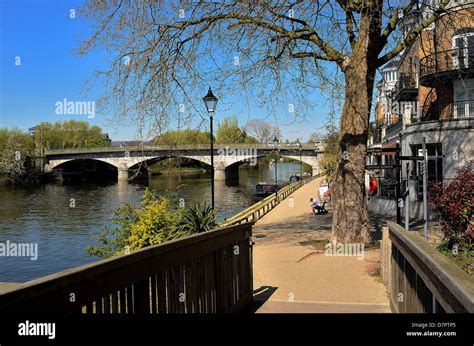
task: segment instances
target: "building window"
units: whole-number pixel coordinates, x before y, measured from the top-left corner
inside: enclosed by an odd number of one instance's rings
[[[428,162],[428,171],[427,169],[428,177],[428,185],[433,182],[443,182],[443,166],[442,143],[432,143],[426,145]],[[423,193],[423,161],[415,161],[415,169],[411,172],[416,176],[418,197],[421,201]],[[421,144],[411,146],[413,156],[423,156],[422,148]]]
[[[460,69],[471,67],[474,62],[474,28],[464,28],[457,31],[459,33],[452,36],[453,58],[453,67],[457,69],[462,68]]]
[[[461,118],[474,117],[474,79],[470,79],[466,80],[462,80],[454,81],[453,88],[454,95],[453,116],[455,118]]]

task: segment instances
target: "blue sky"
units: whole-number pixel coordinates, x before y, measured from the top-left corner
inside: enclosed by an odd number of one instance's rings
[[[109,127],[112,114],[97,114],[92,120],[86,115],[56,115],[55,110],[56,101],[93,99],[102,93],[98,86],[92,85],[85,98],[83,91],[84,81],[103,65],[105,58],[98,53],[90,54],[84,57],[74,56],[73,51],[77,46],[78,39],[85,36],[89,30],[87,23],[70,17],[70,10],[77,8],[83,3],[78,0],[0,0],[0,127],[17,127],[25,131],[30,127],[45,121],[52,122],[72,119],[88,121],[92,125],[99,125],[115,140],[127,140],[134,139],[136,130],[133,126]],[[283,135],[291,140],[301,137],[305,141],[312,132],[319,131],[325,125],[329,109],[324,104],[324,97],[320,95],[313,95],[322,104],[308,117],[295,122],[287,111],[282,110],[282,116],[278,118]],[[239,124],[243,125],[249,118],[266,118],[269,122],[274,116],[267,117],[265,109],[256,108],[251,111],[231,109],[216,114],[216,121],[227,116],[238,114]]]

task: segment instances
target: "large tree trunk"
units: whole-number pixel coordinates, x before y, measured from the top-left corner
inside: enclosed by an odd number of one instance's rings
[[[368,134],[368,127],[376,67],[377,52],[374,48],[375,43],[370,32],[377,29],[372,27],[369,20],[371,16],[367,16],[365,23],[361,19],[361,27],[357,44],[353,49],[353,56],[344,70],[345,78],[345,100],[341,119],[339,152],[334,188],[332,234],[331,241],[341,243],[371,243],[370,224],[366,195],[365,176],[366,149]]]

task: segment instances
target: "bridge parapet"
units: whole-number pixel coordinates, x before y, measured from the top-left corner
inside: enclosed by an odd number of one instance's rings
[[[173,146],[167,146],[163,145],[159,146],[142,146],[108,147],[75,148],[59,149],[45,149],[45,156],[63,154],[99,152],[121,152],[152,151],[171,151],[194,150],[210,150],[210,144],[180,144]],[[254,143],[256,144],[215,144],[214,147],[216,150],[229,148],[234,149],[251,149],[274,150],[274,145],[269,144]],[[324,152],[324,145],[315,146],[314,144],[302,144],[302,150],[305,151],[311,150],[320,153]],[[299,146],[292,144],[285,144],[277,146],[278,151],[299,151]]]

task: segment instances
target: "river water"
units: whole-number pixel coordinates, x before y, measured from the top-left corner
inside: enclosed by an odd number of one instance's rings
[[[211,186],[209,173],[194,175],[164,175],[150,177],[147,181],[123,182],[112,181],[108,182],[52,183],[34,187],[12,187],[0,186],[0,243],[36,243],[38,247],[38,259],[32,260],[28,257],[0,256],[0,282],[22,282],[94,261],[99,259],[86,254],[86,246],[98,244],[94,239],[106,225],[113,227],[112,217],[115,209],[127,202],[138,204],[145,188],[149,187],[159,193],[174,192],[178,198],[183,198],[187,206],[197,202],[210,202]],[[215,203],[218,221],[231,217],[258,201],[253,195],[256,185],[260,181],[274,179],[274,169],[261,166],[257,168],[241,168],[239,174],[239,181],[215,181]],[[288,163],[278,162],[278,179],[287,181],[292,174],[299,174],[300,167],[298,163]]]

